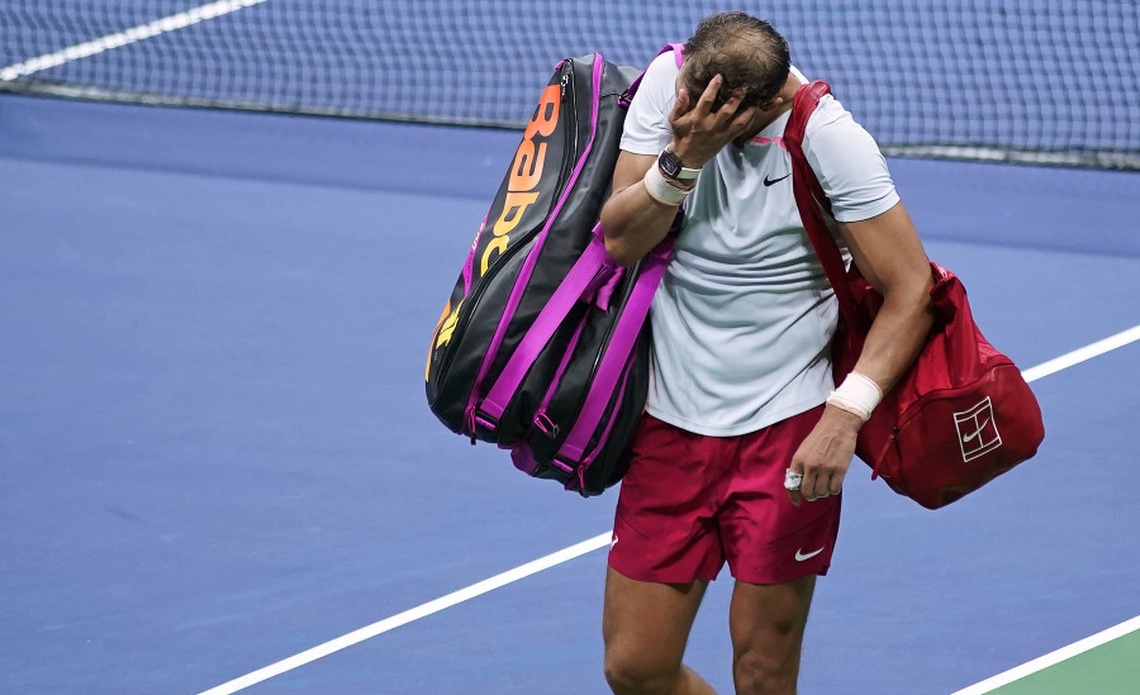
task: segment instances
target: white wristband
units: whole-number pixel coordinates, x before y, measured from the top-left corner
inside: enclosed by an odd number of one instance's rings
[[[660,171],[655,163],[647,171],[643,179],[644,184],[650,197],[663,204],[673,206],[680,205],[685,199],[690,191],[679,188],[668,181]]]
[[[826,401],[829,404],[858,416],[864,423],[869,419],[873,411],[883,398],[883,392],[876,382],[865,375],[852,371],[837,389],[833,391]]]

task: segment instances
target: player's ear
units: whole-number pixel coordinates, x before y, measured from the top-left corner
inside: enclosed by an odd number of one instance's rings
[[[775,110],[782,106],[787,100],[782,96],[776,96],[769,102],[765,105],[761,107],[761,111],[768,111]]]

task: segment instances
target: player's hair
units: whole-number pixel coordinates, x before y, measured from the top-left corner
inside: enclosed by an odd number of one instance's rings
[[[777,95],[787,79],[790,69],[790,51],[786,40],[767,22],[742,12],[735,11],[712,15],[701,21],[694,34],[685,44],[684,85],[693,100],[699,99],[711,79],[717,74],[722,74],[723,82],[713,107],[715,111],[740,87],[747,89],[740,110],[755,106],[764,107]]]

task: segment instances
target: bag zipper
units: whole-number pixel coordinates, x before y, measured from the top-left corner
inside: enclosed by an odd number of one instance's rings
[[[636,354],[631,354],[624,369],[620,380],[618,389],[615,393],[615,399],[611,407],[605,426],[600,434],[592,444],[589,453],[584,456],[581,463],[578,467],[577,475],[580,486],[579,492],[585,491],[585,476],[592,465],[599,451],[600,445],[607,440],[617,420],[625,399],[625,393],[634,360]]]
[[[885,453],[898,438],[902,428],[906,427],[909,423],[921,414],[922,406],[933,400],[956,397],[961,394],[976,389],[979,382],[988,380],[990,371],[1004,366],[1017,369],[1016,365],[1007,358],[1003,360],[997,360],[995,364],[988,367],[983,374],[966,384],[950,388],[943,388],[931,391],[914,401],[908,408],[908,416],[904,419],[900,419],[891,429],[887,442],[877,454],[878,460],[872,469],[872,481],[878,477],[891,478],[882,474],[880,470]]]

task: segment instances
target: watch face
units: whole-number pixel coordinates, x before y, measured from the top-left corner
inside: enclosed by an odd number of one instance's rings
[[[677,179],[680,174],[684,164],[676,154],[668,150],[663,150],[659,158],[659,165],[664,175],[670,178]]]

